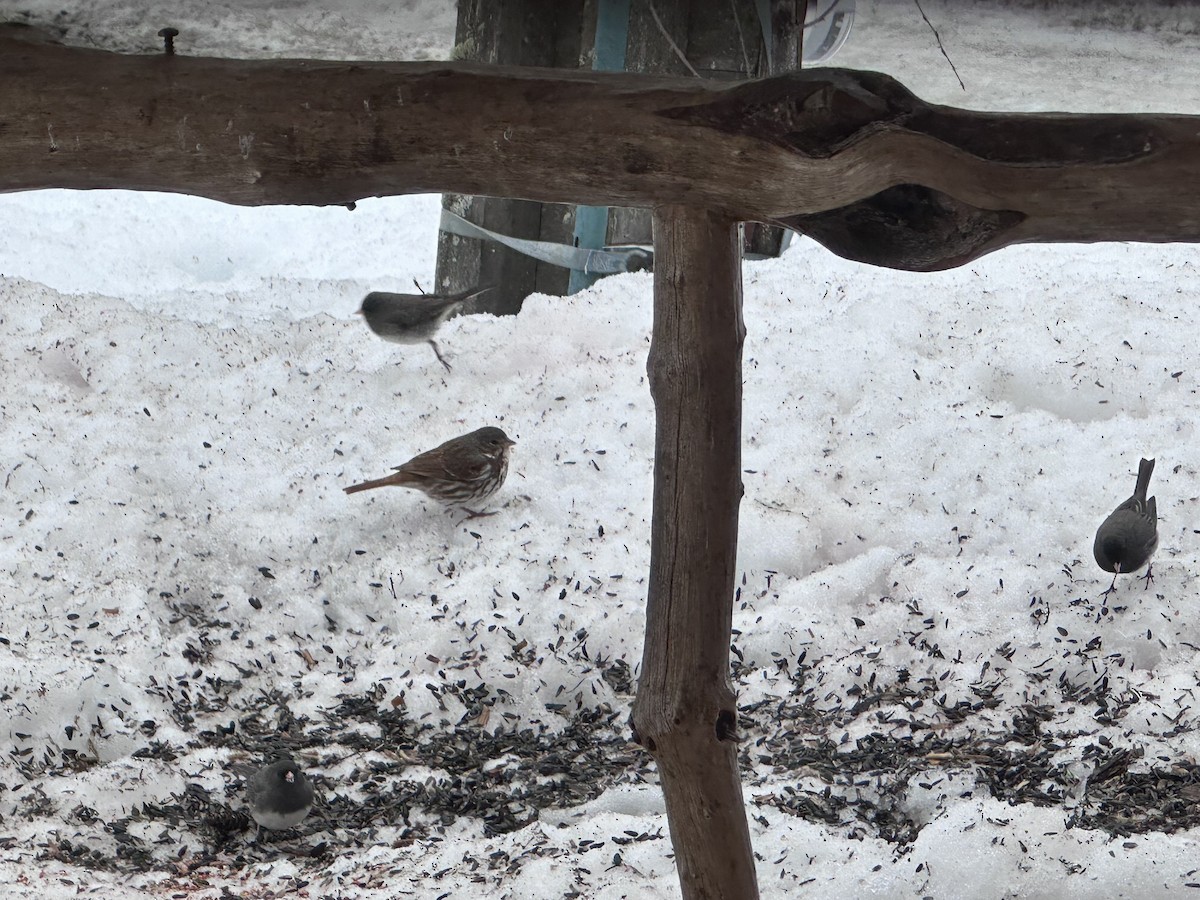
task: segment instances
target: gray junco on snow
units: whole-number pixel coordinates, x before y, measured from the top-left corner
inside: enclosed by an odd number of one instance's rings
[[[491,289],[489,286],[450,295],[426,294],[408,294],[385,292],[371,292],[365,297],[359,311],[373,333],[388,341],[404,344],[430,343],[438,359],[448,371],[451,367],[443,357],[433,338],[439,327],[467,301]]]
[[[1101,568],[1114,574],[1113,583],[1104,595],[1114,591],[1117,574],[1134,572],[1148,563],[1158,544],[1156,498],[1147,496],[1148,486],[1156,460],[1141,459],[1134,494],[1114,510],[1099,527],[1095,537],[1094,556]],[[1145,576],[1147,589],[1152,578],[1150,566]]]
[[[278,830],[293,828],[300,824],[311,811],[315,797],[314,789],[296,762],[290,759],[283,759],[262,768],[246,782],[246,802],[251,816],[258,825],[264,828]]]

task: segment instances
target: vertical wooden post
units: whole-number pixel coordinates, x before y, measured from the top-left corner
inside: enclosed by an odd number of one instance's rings
[[[758,893],[737,761],[737,705],[728,674],[741,483],[740,442],[742,375],[741,252],[736,221],[714,212],[673,206],[654,211],[655,262],[653,339],[648,361],[649,382],[656,409],[656,430],[651,555],[646,634],[640,682],[632,716],[637,738],[657,760],[684,899],[754,900]]]

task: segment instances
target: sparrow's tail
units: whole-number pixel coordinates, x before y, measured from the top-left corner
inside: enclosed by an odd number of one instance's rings
[[[389,486],[399,486],[404,484],[399,472],[379,479],[365,481],[345,488],[344,489],[345,494],[351,494],[366,490]]]

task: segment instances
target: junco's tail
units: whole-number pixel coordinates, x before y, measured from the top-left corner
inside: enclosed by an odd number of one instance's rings
[[[1146,503],[1149,483],[1155,464],[1155,459],[1140,459],[1138,476],[1134,493],[1134,497],[1143,503]]]

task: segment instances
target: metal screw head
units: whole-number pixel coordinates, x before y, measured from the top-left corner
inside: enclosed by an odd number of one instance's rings
[[[164,27],[158,31],[158,35],[164,39],[164,50],[167,55],[174,55],[174,39],[179,33],[178,29],[171,27]]]

